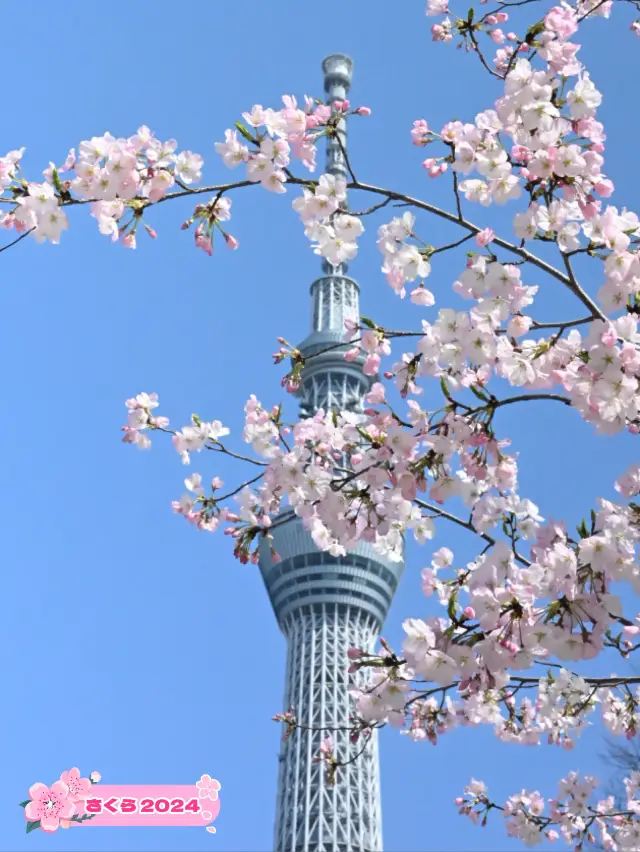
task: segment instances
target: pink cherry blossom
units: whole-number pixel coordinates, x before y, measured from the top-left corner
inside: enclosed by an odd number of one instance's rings
[[[198,794],[199,798],[209,799],[216,802],[218,798],[218,793],[221,788],[220,783],[207,774],[203,774],[198,782],[196,782],[196,787],[198,787]]]
[[[69,820],[76,810],[76,805],[69,797],[69,787],[63,781],[56,781],[49,787],[41,783],[34,784],[29,790],[30,801],[25,808],[25,818],[30,821],[40,821],[40,826],[44,832],[55,832],[60,825],[60,820]]]
[[[67,798],[72,802],[77,803],[87,798],[90,792],[91,784],[90,778],[80,778],[80,772],[78,768],[73,768],[61,774],[60,781],[68,787],[68,791]]]
[[[495,237],[495,232],[490,228],[486,228],[476,234],[475,241],[477,245],[481,247],[485,247],[492,242]]]

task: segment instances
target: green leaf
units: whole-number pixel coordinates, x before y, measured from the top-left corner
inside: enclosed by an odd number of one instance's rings
[[[40,820],[36,820],[38,821],[33,821],[27,822],[26,831],[27,834],[36,829],[40,828],[41,823]]]
[[[235,121],[235,127],[240,133],[247,141],[252,142],[255,140],[250,132],[240,121]]]
[[[25,808],[29,802],[31,800],[25,800],[19,804],[20,807]]]
[[[53,182],[55,187],[58,192],[62,192],[63,190],[61,182],[56,168],[52,169],[52,176]]]
[[[449,598],[447,610],[449,617],[452,621],[456,621],[456,606],[457,592],[454,592]]]
[[[473,394],[479,399],[484,402],[490,402],[489,398],[480,391],[476,385],[470,385],[469,389],[470,389]]]
[[[370,328],[375,330],[377,327],[375,323],[370,319],[364,316],[361,316],[360,319],[362,324],[363,324]]]
[[[544,26],[543,22],[538,22],[529,29],[525,37],[525,42],[530,45],[534,40],[537,35],[541,34],[544,30]]]
[[[448,400],[451,400],[451,394],[445,379],[442,375],[441,378],[440,382],[443,393]]]
[[[551,603],[548,608],[548,615],[550,619],[556,616],[560,610],[561,606],[560,602],[556,600]]]

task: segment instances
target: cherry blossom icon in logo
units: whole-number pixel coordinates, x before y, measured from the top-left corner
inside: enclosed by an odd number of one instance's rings
[[[59,780],[49,785],[39,782],[31,786],[28,799],[20,803],[24,810],[24,815],[27,822],[26,828],[27,834],[36,829],[51,833],[60,828],[66,829],[71,826],[81,825],[94,816],[85,812],[85,801],[90,795],[91,787],[102,777],[96,772],[92,773],[90,778],[82,778],[79,769],[75,767],[62,773]]]
[[[198,789],[198,795],[200,799],[209,799],[214,802],[218,800],[218,793],[221,788],[221,784],[216,780],[211,778],[211,776],[207,774],[202,774],[200,781],[196,782],[196,786]]]
[[[49,787],[42,783],[35,783],[29,790],[30,801],[25,805],[25,817],[30,822],[38,822],[40,828],[46,832],[54,832],[60,827],[61,821],[69,820],[75,812],[75,804],[69,798],[69,789],[66,784],[60,781],[56,781]]]

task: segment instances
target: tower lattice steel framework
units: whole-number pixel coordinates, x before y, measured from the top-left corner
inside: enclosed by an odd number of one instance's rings
[[[370,651],[385,619],[403,569],[403,563],[388,561],[364,541],[339,559],[317,549],[301,520],[291,513],[291,520],[273,529],[274,546],[281,560],[273,563],[267,543],[261,545],[260,568],[275,615],[288,643],[284,707],[294,706],[299,723],[307,728],[334,729],[347,726],[352,709],[348,692],[355,678],[347,673],[347,649],[356,646]],[[313,761],[325,733],[296,730],[280,749],[274,852],[382,852],[380,784],[377,732],[360,758],[339,771],[334,786],[327,785],[322,764]],[[301,417],[309,417],[319,409],[362,412],[364,396],[373,381],[362,373],[361,361],[346,362],[343,348],[325,352],[306,363],[299,392]],[[359,318],[359,288],[344,265],[336,267],[323,262],[323,275],[312,284],[312,331],[298,348],[305,356],[344,340],[345,318]],[[327,57],[323,62],[324,84],[329,103],[346,98],[350,86],[353,64],[350,58],[340,54]],[[344,157],[338,140],[327,140],[327,173],[348,178]],[[351,745],[347,731],[332,731],[336,752],[341,760],[355,755],[363,744]],[[346,121],[337,128],[346,151]]]

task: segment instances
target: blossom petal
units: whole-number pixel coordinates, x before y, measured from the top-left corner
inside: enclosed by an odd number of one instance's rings
[[[49,788],[41,782],[37,782],[30,787],[28,792],[32,800],[40,797],[44,792],[48,792]]]
[[[26,805],[25,810],[25,818],[29,821],[37,821],[39,818],[39,809],[40,805],[39,802],[31,801]]]
[[[53,832],[57,830],[60,823],[58,816],[49,815],[42,818],[40,825],[41,829],[46,832]]]

